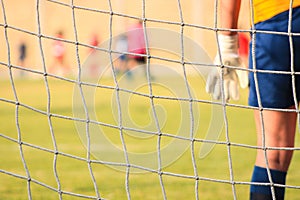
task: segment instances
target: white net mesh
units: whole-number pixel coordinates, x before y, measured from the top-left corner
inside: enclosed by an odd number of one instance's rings
[[[23,1],[1,0],[0,39],[1,48],[0,55],[0,147],[1,151],[0,160],[0,199],[248,199],[250,180],[257,147],[255,141],[255,127],[252,114],[254,107],[247,106],[247,89],[241,90],[240,100],[235,102],[215,101],[205,92],[205,78],[210,67],[216,67],[211,60],[217,50],[216,32],[220,30],[218,17],[219,1],[182,1],[178,0],[156,1],[135,0],[131,1],[113,0],[82,1],[30,0]],[[299,148],[296,143],[294,157],[286,187],[286,199],[297,199],[299,174],[297,170],[300,164],[297,160]],[[242,7],[241,29],[234,30],[246,34],[257,30],[251,30],[248,24],[249,19],[248,14],[252,9],[246,1]],[[130,39],[132,35],[144,41],[144,52],[135,46],[134,51],[130,51],[130,46],[136,44]]]

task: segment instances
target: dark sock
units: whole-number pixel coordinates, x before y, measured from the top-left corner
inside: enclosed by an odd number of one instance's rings
[[[269,185],[251,185],[250,190],[250,200],[262,200],[260,199],[267,200],[272,200],[271,186]],[[268,169],[256,166],[255,165],[254,169],[251,182],[260,183],[270,183],[267,171],[267,170]],[[286,180],[286,172],[270,169],[271,176],[272,180],[273,183],[280,184],[284,185]],[[276,200],[283,200],[284,198],[285,188],[283,187],[274,187],[275,192]]]
[[[273,200],[272,195],[268,195],[259,193],[255,193],[251,192],[250,195],[250,200]]]

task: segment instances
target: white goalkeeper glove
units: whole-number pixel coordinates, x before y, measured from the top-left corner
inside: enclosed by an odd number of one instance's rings
[[[231,68],[226,67],[228,66],[241,67],[246,68],[242,62],[238,53],[238,35],[218,35],[221,57],[222,61],[220,64],[220,58],[218,53],[213,63],[216,65],[220,65],[221,63],[226,66],[223,69],[223,79],[224,95],[226,102],[230,99],[235,100],[239,100],[239,93],[238,82],[242,88],[247,88],[249,80],[248,79],[248,74],[246,70],[238,70]],[[214,99],[219,100],[222,98],[222,94],[221,89],[222,85],[221,76],[221,68],[213,67],[209,73],[208,78],[206,84],[206,91],[212,94]]]

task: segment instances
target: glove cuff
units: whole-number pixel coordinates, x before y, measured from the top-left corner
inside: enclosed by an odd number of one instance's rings
[[[228,35],[218,34],[218,37],[220,49],[220,53],[223,54],[238,54],[238,35]]]

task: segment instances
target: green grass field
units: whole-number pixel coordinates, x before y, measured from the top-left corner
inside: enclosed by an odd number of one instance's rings
[[[22,106],[27,105],[43,111],[47,110],[47,93],[44,80],[16,80],[15,85],[20,107],[0,99],[0,152],[0,199],[28,199],[28,187],[27,180],[16,176],[27,177],[21,157],[19,144],[5,138],[6,137],[16,140],[20,139],[26,144],[22,145],[23,155],[31,177],[30,188],[32,199],[59,199],[59,193],[35,182],[57,189],[58,185],[54,173],[54,160],[55,154],[35,148],[27,144],[54,151],[54,145],[50,130],[48,116]],[[85,159],[87,155],[87,150],[84,143],[77,130],[73,120],[52,116],[51,121],[57,147],[59,152],[55,166],[59,180],[63,199],[85,199],[68,194],[72,193],[96,197],[93,183],[86,161],[62,155],[67,154]],[[191,155],[191,146],[176,159],[162,168],[162,178],[165,191],[168,199],[195,199],[195,178],[173,176],[169,173],[180,174],[184,176],[194,176],[194,168]],[[203,158],[199,159],[199,153],[202,143],[195,141],[195,156],[198,176],[202,178],[230,181],[230,173],[228,161],[228,146],[224,144],[216,144],[209,154]],[[126,178],[125,167],[117,169],[111,166],[98,163],[91,163],[92,169],[101,198],[110,199],[127,199],[125,183]],[[249,182],[255,158],[255,149],[234,146],[230,146],[234,180],[236,192],[238,199],[248,199],[249,184],[239,184],[239,182]],[[255,145],[255,127],[251,110],[238,108],[226,107],[230,142],[251,145]],[[163,198],[159,175],[154,172],[135,173],[131,167],[128,182],[131,199],[155,200]],[[74,84],[49,78],[50,100],[50,109],[51,113],[63,116],[73,117],[72,109]],[[113,91],[108,89],[98,88],[95,93],[95,105],[97,120],[107,124],[118,125],[111,106]],[[199,198],[204,200],[233,199],[232,184],[223,183],[206,180],[199,180]],[[134,94],[130,100],[129,110],[131,118],[136,127],[143,127],[151,121],[149,111],[149,99]],[[175,101],[160,99],[154,99],[154,103],[160,105],[167,116],[161,132],[175,134],[180,122],[179,103]],[[126,143],[127,151],[141,154],[157,151],[158,137],[153,135],[143,139],[131,134],[125,130],[124,139]],[[195,138],[204,139],[206,131],[210,123],[211,111],[211,105],[203,103],[194,103],[199,110],[199,123],[195,134]],[[300,185],[300,156],[299,152],[295,152],[287,181],[288,185]],[[0,80],[0,98],[15,101],[10,80]],[[122,149],[119,130],[107,127],[101,127],[107,138],[118,148]],[[189,81],[198,98],[208,99],[208,95],[203,91],[203,83],[195,77],[190,77]],[[286,199],[291,200],[299,198],[300,191],[295,189],[286,189]],[[169,90],[154,86],[154,95],[173,95]],[[167,147],[172,141],[171,137],[161,136],[161,147]],[[241,100],[235,103],[246,105],[247,91],[242,91]],[[223,130],[218,141],[226,141],[225,130]],[[103,84],[113,85],[112,79],[103,80]],[[147,88],[141,87],[138,91],[147,93]],[[104,151],[106,157],[110,157],[109,150]],[[297,134],[296,145],[299,146],[299,134]],[[93,161],[98,159],[97,155],[92,155]],[[18,133],[16,122],[19,124],[20,132]],[[16,175],[10,175],[5,172]]]

